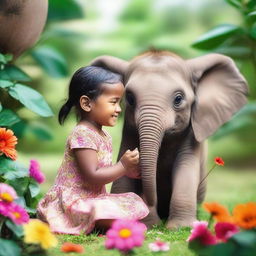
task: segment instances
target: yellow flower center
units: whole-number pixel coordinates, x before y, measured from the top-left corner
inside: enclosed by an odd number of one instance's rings
[[[1,199],[8,202],[12,202],[13,200],[13,198],[9,193],[5,192],[3,193],[1,193],[0,196]]]
[[[128,229],[121,229],[119,232],[120,237],[123,238],[127,238],[131,236],[132,232]]]
[[[21,214],[18,212],[13,212],[13,214],[16,218],[17,219],[21,217]]]

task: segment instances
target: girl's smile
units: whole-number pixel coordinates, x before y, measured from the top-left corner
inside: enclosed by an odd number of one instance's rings
[[[102,84],[102,92],[94,101],[90,101],[91,106],[90,110],[86,116],[86,120],[94,122],[101,128],[103,126],[114,126],[121,111],[120,102],[124,92],[124,87],[122,83],[117,83],[113,84]]]

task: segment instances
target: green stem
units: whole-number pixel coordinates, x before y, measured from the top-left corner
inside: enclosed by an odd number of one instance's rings
[[[213,166],[206,175],[201,181],[199,184],[199,187],[202,183],[208,176],[216,166],[216,164],[213,165]]]
[[[3,223],[4,225],[5,218],[2,216],[0,216],[0,236],[1,238]]]

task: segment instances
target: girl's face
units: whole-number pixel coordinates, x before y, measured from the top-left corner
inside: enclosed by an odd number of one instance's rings
[[[116,124],[117,118],[121,111],[120,102],[124,92],[124,85],[120,82],[121,83],[111,84],[102,84],[102,88],[103,90],[101,94],[96,98],[96,100],[91,102],[91,110],[89,113],[89,118],[96,123],[101,126],[113,126]]]

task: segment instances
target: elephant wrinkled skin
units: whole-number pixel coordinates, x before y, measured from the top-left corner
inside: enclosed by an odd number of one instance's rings
[[[207,155],[207,147],[205,139],[211,135],[223,124],[231,119],[232,115],[240,109],[247,101],[248,86],[245,80],[229,57],[218,54],[211,54],[188,60],[184,60],[178,56],[166,51],[149,51],[133,59],[129,62],[110,56],[101,56],[95,59],[91,64],[97,66],[101,66],[123,75],[126,91],[125,96],[126,102],[125,117],[122,140],[119,155],[120,157],[128,149],[140,148],[140,156],[141,180],[131,178],[124,176],[113,183],[111,193],[123,193],[133,191],[142,197],[150,209],[150,214],[143,220],[149,227],[159,222],[161,218],[167,218],[167,228],[176,228],[182,226],[191,226],[196,219],[196,204],[203,201],[206,189],[206,181],[201,182],[205,176],[205,166]]]

